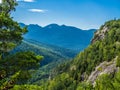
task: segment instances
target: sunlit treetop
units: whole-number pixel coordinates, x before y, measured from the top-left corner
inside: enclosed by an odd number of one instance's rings
[[[15,7],[17,4],[16,0],[0,0],[0,12],[4,13],[3,12],[6,14],[10,13],[12,10],[15,10]]]

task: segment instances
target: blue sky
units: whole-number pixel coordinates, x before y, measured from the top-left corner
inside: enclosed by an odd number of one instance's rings
[[[26,24],[39,24],[40,26],[44,26],[49,24],[52,23],[56,23],[60,25],[64,24],[67,25],[71,26],[75,26],[79,28],[84,29],[98,28],[106,21],[116,18],[120,18],[120,0],[18,0],[19,5],[17,7],[16,12],[12,13],[12,15],[16,21],[25,23]]]

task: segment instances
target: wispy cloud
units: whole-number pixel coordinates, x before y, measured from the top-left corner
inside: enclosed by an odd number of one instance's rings
[[[34,12],[40,13],[44,13],[48,10],[36,9],[29,9],[29,11]]]
[[[0,3],[2,3],[2,0],[0,0]]]
[[[18,1],[29,2],[34,2],[36,0],[16,0]],[[2,3],[2,0],[0,0],[0,3]]]
[[[18,1],[29,2],[34,2],[36,0],[16,0]]]

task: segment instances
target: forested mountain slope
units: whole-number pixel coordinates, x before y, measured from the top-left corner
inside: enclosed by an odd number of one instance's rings
[[[95,34],[93,39],[91,45],[82,52],[75,57],[74,60],[70,61],[70,62],[60,66],[55,70],[60,70],[56,72],[59,74],[57,75],[53,78],[52,78],[47,82],[43,85],[38,87],[44,90],[120,90],[120,69],[119,71],[120,63],[120,19],[116,20],[112,20],[107,22],[103,25],[100,28]],[[29,87],[29,88],[32,87],[28,85],[20,87],[22,88]],[[17,88],[19,88],[19,86],[14,87]],[[36,87],[37,89],[37,86]]]
[[[69,61],[78,54],[77,53],[77,52],[73,50],[62,48],[60,47],[47,44],[32,40],[28,40],[26,39],[24,40],[23,40],[21,44],[14,49],[11,53],[21,52],[22,50],[22,52],[29,51],[35,52],[36,55],[42,55],[44,57],[40,64],[39,69],[32,75],[32,79],[29,80],[28,83],[33,83],[31,84],[35,83],[40,84],[41,81],[44,80],[48,79],[51,72],[53,68],[54,68],[61,63],[63,63]]]
[[[85,89],[85,88],[98,90],[98,89],[102,90],[106,90],[106,88],[109,88],[111,90],[118,90],[120,82],[119,83],[120,78],[118,76],[120,72],[119,73],[120,59],[120,20],[112,20],[105,23],[105,24],[101,26],[99,30],[95,33],[94,37],[90,46],[84,50],[84,51],[77,55],[71,63],[70,61],[70,66],[64,71],[66,72],[62,71],[64,72],[56,77],[58,77],[64,75],[68,78],[71,78],[71,81],[70,79],[67,81],[67,85],[60,85],[63,89],[66,88],[73,88],[73,90],[81,90]],[[57,87],[57,85],[56,83],[54,88],[54,84],[51,89],[56,90],[60,90],[59,87],[57,89],[53,89]],[[56,80],[60,78],[55,78],[50,82],[58,81]],[[66,83],[66,79],[62,78],[64,83],[65,81]],[[94,83],[94,88],[92,85],[93,81]],[[90,80],[93,78],[94,78],[94,80]],[[95,71],[96,69],[96,73]],[[104,64],[101,64],[102,63]],[[98,73],[99,72],[101,73]],[[89,82],[91,83],[88,83]],[[103,84],[104,83],[106,84]]]
[[[61,26],[54,24],[49,25],[45,27],[38,27],[40,26],[36,25],[36,30],[40,30],[42,28],[42,30],[45,34],[41,33],[42,37],[46,36],[46,30],[48,31],[47,36],[49,41],[54,40],[53,45],[60,45],[69,48],[69,49],[64,49],[62,48],[38,42],[29,40],[23,40],[25,34],[28,31],[26,25],[25,28],[23,23],[22,27],[15,21],[11,15],[12,12],[15,11],[15,7],[18,5],[16,0],[0,0],[0,90],[120,90],[120,19],[115,19],[107,22],[101,26],[99,30],[95,32],[94,38],[92,40],[90,45],[85,49],[84,49],[90,42],[94,30],[91,30],[92,34],[86,33],[87,32],[74,27],[62,25]],[[71,53],[70,47],[72,49],[74,45],[74,50],[83,50],[82,52],[81,52],[71,60],[72,54],[74,57],[74,53]],[[33,38],[41,40],[36,37],[40,36],[40,33],[34,34],[34,30],[32,27],[33,32],[30,34],[37,35]],[[65,36],[67,37],[55,37],[59,35]],[[40,64],[41,60],[43,60],[41,69]],[[62,42],[68,41],[70,45]],[[43,62],[45,61],[46,56],[50,57],[46,59],[47,62]],[[32,1],[25,0],[24,1],[30,2]],[[51,60],[47,60],[51,57]],[[54,70],[53,67],[57,67]],[[57,32],[55,35],[55,30]],[[45,38],[40,39],[44,40]],[[43,56],[39,55],[42,54]],[[82,32],[82,34],[79,33]],[[88,42],[85,41],[88,40]],[[68,34],[69,31],[69,36]]]
[[[68,49],[63,48],[56,46],[51,45],[39,42],[38,41],[25,39],[26,40],[21,41],[23,42],[13,50],[12,53],[23,51],[32,51],[36,53],[38,56],[38,54],[44,56],[44,58],[41,62],[41,64],[42,66],[52,62],[55,62],[60,60],[64,60],[73,58],[77,53],[76,51]]]
[[[74,60],[69,63],[70,65],[67,67],[59,67],[62,68],[66,68],[65,71],[61,71],[64,73],[62,73],[55,78],[49,82],[48,90],[52,89],[53,90],[60,90],[60,86],[63,90],[66,88],[69,90],[83,90],[86,88],[90,89],[94,89],[98,90],[98,89],[102,90],[106,90],[106,88],[109,88],[111,90],[117,90],[120,88],[119,84],[120,84],[119,80],[120,80],[119,76],[118,76],[120,72],[119,73],[120,59],[120,20],[112,20],[107,22],[103,25],[101,27],[95,34],[93,39],[91,45],[82,52],[75,57]],[[94,81],[94,86],[92,86],[92,84]],[[96,79],[92,80],[90,79],[94,78]],[[97,70],[95,74],[95,69]],[[101,65],[99,64],[104,63]],[[57,82],[60,81],[61,79],[61,82]],[[62,84],[59,83],[63,82],[62,83]],[[91,73],[93,72],[94,74]],[[100,73],[97,72],[102,72]],[[90,76],[91,75],[93,76]],[[99,78],[101,79],[98,79]],[[106,84],[103,84],[104,83]]]

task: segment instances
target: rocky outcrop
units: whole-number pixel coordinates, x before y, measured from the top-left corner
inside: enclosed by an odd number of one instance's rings
[[[105,35],[109,30],[107,26],[103,26],[103,28],[102,29],[97,31],[97,33],[96,31],[94,37],[91,42],[92,43],[93,43],[99,40],[103,40],[105,37]]]
[[[105,74],[109,74],[117,72],[119,68],[117,67],[116,66],[116,62],[117,56],[115,59],[110,62],[105,61],[95,68],[95,71],[92,72],[87,81],[92,83],[94,85],[96,80],[100,75]]]

